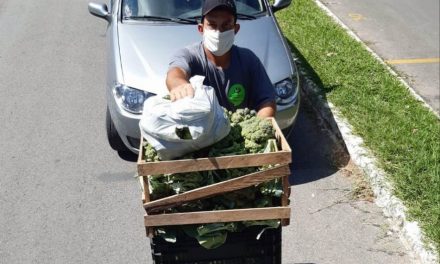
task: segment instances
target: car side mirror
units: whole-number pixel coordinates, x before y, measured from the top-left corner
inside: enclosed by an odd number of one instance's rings
[[[110,22],[111,18],[111,14],[109,13],[107,5],[102,3],[94,3],[92,2],[88,4],[88,7],[89,13],[93,15],[98,17],[103,18]]]
[[[278,11],[287,7],[291,4],[292,0],[275,0],[274,4],[272,6],[272,11],[274,12]]]

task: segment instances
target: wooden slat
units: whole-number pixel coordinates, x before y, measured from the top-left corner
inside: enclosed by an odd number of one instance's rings
[[[276,132],[277,138],[278,136],[277,140],[279,140],[281,144],[281,147],[282,151],[292,152],[291,151],[291,149],[284,135],[278,125],[275,119],[274,118],[270,118],[272,122],[272,124]]]
[[[288,178],[288,176],[286,176],[282,178],[283,194],[281,200],[281,206],[286,207],[290,206],[289,205],[290,189],[291,191],[290,186]],[[288,226],[290,223],[290,218],[286,218],[288,219],[282,219],[281,222],[282,226]]]
[[[208,223],[231,222],[241,221],[256,220],[285,219],[290,217],[290,208],[282,207],[269,207],[267,208],[237,209],[235,210],[209,211],[185,213],[164,214],[156,215],[145,215],[144,218],[145,226],[149,227],[158,226],[179,225]]]
[[[291,152],[280,151],[278,152],[270,153],[252,154],[218,157],[169,161],[151,162],[147,162],[141,161],[138,165],[138,171],[139,175],[153,175],[157,174],[180,173],[198,171],[224,169],[246,167],[253,167],[271,164],[287,164],[291,162]]]
[[[139,176],[142,188],[142,199],[143,203],[149,202],[150,201],[149,186],[148,180],[148,176]],[[150,238],[153,238],[154,236],[154,229],[151,227],[146,227],[146,236]]]
[[[290,186],[288,178],[289,175],[288,175],[284,177],[283,176],[282,180],[283,196],[282,194],[281,205],[284,206],[288,206],[289,199],[290,193]]]
[[[247,167],[252,167],[273,164],[286,164],[291,163],[291,150],[282,132],[274,118],[270,118],[276,132],[277,141],[281,143],[281,151],[269,153],[249,154],[229,156],[193,159],[150,162],[145,162],[143,159],[143,147],[144,138],[141,138],[140,149],[138,159],[138,174],[144,176],[149,175],[173,173],[182,173],[187,172],[234,168]]]
[[[139,181],[141,186],[142,192],[142,199],[143,203],[146,203],[145,188],[143,180],[143,176],[139,176]]]
[[[152,212],[174,207],[186,202],[212,197],[218,194],[225,193],[241,189],[274,179],[290,175],[289,165],[284,165],[269,169],[253,173],[225,181],[195,189],[181,194],[171,196],[146,203],[143,205],[148,212]]]
[[[148,180],[148,176],[139,176],[142,188],[142,199],[144,203],[146,203],[150,201],[149,185]]]

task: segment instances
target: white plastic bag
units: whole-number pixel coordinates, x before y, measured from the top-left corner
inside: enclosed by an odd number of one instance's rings
[[[159,96],[150,97],[145,102],[142,116],[139,124],[142,136],[148,141],[157,152],[159,157],[163,160],[169,160],[203,148],[213,144],[225,137],[229,133],[230,129],[229,121],[223,109],[218,102],[214,89],[211,87],[203,85],[204,76],[194,76],[190,81],[195,90],[194,98],[187,97],[172,102]],[[180,138],[176,132],[181,132],[191,139]]]

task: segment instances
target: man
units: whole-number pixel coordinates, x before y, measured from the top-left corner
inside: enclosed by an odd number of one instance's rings
[[[235,35],[241,27],[237,23],[237,13],[235,4],[233,0],[204,0],[202,8],[202,20],[197,29],[203,35],[203,41],[184,48],[177,52],[171,60],[166,80],[172,101],[194,95],[194,90],[189,81],[192,76],[199,75],[205,76],[204,84],[214,87],[218,99],[221,105],[229,110],[233,110],[245,107],[256,110],[259,117],[272,117],[276,114],[275,92],[272,84],[261,62],[255,54],[250,50],[233,45]]]

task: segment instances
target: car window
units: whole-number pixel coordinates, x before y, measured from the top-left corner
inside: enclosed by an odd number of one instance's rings
[[[122,17],[125,18],[132,16],[155,16],[177,18],[188,18],[200,16],[201,12],[202,0],[122,0]],[[237,12],[242,14],[255,16],[265,14],[266,12],[266,7],[263,0],[236,0]]]

